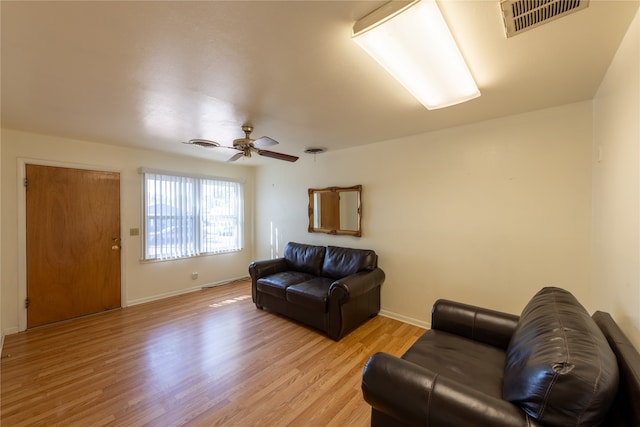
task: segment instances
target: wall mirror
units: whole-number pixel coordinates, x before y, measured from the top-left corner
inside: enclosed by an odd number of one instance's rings
[[[309,232],[319,232],[331,234],[344,235],[361,236],[361,197],[362,185],[348,187],[330,187],[322,189],[308,189],[309,199],[308,215],[309,217]]]

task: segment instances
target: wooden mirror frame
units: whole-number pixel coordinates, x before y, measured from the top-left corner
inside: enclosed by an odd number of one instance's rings
[[[308,189],[309,202],[308,209],[309,225],[308,232],[318,232],[337,235],[349,235],[359,237],[361,236],[361,199],[362,185],[358,185],[350,187],[331,187],[320,189]],[[340,194],[348,192],[356,193],[353,209],[351,212],[350,219],[354,226],[343,229],[341,221],[344,217],[345,212],[340,212],[341,205],[340,204],[341,199]],[[316,211],[316,196],[328,201],[330,216],[323,221],[322,217],[323,211]],[[319,218],[319,224],[315,221]],[[325,217],[327,211],[325,210]]]

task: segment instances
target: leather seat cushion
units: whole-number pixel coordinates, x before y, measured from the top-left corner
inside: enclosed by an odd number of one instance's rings
[[[292,271],[285,271],[268,276],[257,280],[257,287],[258,291],[263,292],[282,299],[286,299],[286,290],[289,286],[310,280],[314,277],[307,273]]]
[[[327,312],[327,300],[329,287],[333,281],[332,279],[318,277],[298,284],[289,286],[286,291],[286,299],[291,303],[307,307],[315,311]]]
[[[537,293],[524,308],[507,350],[504,379],[503,398],[519,406],[530,415],[546,425],[555,426],[571,425],[584,427],[600,425],[617,392],[619,376],[616,358],[603,334],[591,317],[573,295],[560,288],[546,287]]]
[[[505,352],[498,348],[442,331],[431,329],[421,336],[402,357],[402,358],[425,368],[497,398],[501,398],[502,392]]]

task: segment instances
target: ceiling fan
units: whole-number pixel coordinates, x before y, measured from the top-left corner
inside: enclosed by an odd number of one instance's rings
[[[251,157],[252,152],[262,156],[268,157],[291,162],[297,161],[299,157],[281,153],[265,150],[264,148],[278,144],[278,142],[266,136],[261,137],[257,139],[251,139],[250,135],[254,129],[251,125],[243,125],[242,130],[245,134],[244,138],[234,139],[232,147],[224,146],[217,142],[204,139],[192,139],[182,143],[194,145],[206,148],[212,148],[217,147],[237,150],[238,152],[227,161],[231,162],[243,157]]]

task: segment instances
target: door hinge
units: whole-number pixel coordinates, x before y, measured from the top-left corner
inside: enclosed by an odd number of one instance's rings
[[[30,302],[30,301],[27,297],[25,300],[25,308],[29,308]]]
[[[24,178],[23,183],[24,187],[28,187],[28,182],[27,178]]]

